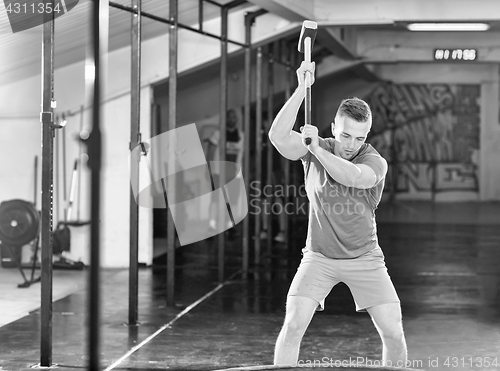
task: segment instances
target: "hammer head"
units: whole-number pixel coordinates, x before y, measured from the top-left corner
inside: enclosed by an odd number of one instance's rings
[[[307,20],[303,22],[298,45],[298,51],[302,53],[304,53],[305,52],[304,47],[304,40],[309,37],[311,40],[311,49],[314,44],[315,39],[317,31],[317,22]]]

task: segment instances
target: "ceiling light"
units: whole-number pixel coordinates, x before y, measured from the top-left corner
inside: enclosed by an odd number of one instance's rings
[[[407,28],[411,31],[485,31],[489,29],[489,24],[483,23],[412,23],[407,25]]]

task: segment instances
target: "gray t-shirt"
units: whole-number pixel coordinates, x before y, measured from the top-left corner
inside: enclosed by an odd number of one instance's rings
[[[383,157],[369,144],[364,143],[356,156],[349,161],[355,164],[363,164],[372,168],[377,176],[377,184],[370,189],[363,189],[345,186],[335,181],[324,168],[317,158],[309,152],[301,158],[306,173],[305,186],[310,204],[308,230],[306,242],[306,249],[319,252],[328,257],[338,259],[346,259],[358,257],[378,246],[375,212],[381,198],[386,176]],[[329,152],[334,153],[335,140],[330,137],[319,142],[321,147]],[[309,170],[307,170],[309,159],[310,161]]]

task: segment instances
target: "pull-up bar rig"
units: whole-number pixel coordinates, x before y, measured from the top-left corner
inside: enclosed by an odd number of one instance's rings
[[[140,144],[141,136],[139,131],[141,27],[140,17],[144,17],[170,25],[169,92],[169,130],[175,129],[176,121],[177,57],[177,29],[181,28],[221,41],[221,86],[220,115],[221,119],[220,158],[224,159],[227,101],[227,44],[231,43],[245,48],[245,106],[244,127],[246,132],[250,133],[250,70],[251,66],[250,55],[252,45],[250,28],[257,17],[268,12],[261,10],[247,13],[245,17],[245,43],[228,39],[227,32],[229,10],[245,3],[245,0],[236,0],[224,5],[211,0],[199,0],[199,24],[198,29],[178,22],[178,0],[170,0],[170,20],[141,11],[140,0],[132,0],[133,8],[105,0],[94,0],[92,10],[92,56],[95,68],[92,105],[92,130],[85,141],[88,147],[91,176],[91,217],[89,295],[89,304],[88,367],[91,371],[100,369],[100,292],[99,284],[100,268],[100,233],[99,229],[102,140],[100,128],[101,80],[104,76],[101,70],[101,39],[108,35],[103,35],[100,26],[102,15],[101,8],[106,5],[129,12],[137,16],[132,18],[132,87],[131,94],[132,106],[131,147]],[[45,20],[44,27],[42,69],[42,179],[42,268],[41,339],[41,366],[49,368],[52,364],[52,266],[51,262],[52,248],[52,215],[53,119],[54,99],[53,95],[54,57],[54,18]],[[130,277],[129,324],[137,324],[138,263],[137,259],[138,245],[138,208],[131,206]],[[175,228],[171,216],[167,224],[168,242],[167,281],[167,304],[173,304],[175,262],[174,257]],[[203,30],[203,2],[218,6],[221,10],[221,36]],[[249,218],[245,218],[243,226],[243,277],[248,273],[249,231]],[[219,235],[219,281],[224,279],[224,234]],[[245,186],[248,190],[250,177],[248,156],[246,156],[244,171]],[[249,135],[245,135],[244,151],[249,152]],[[224,167],[221,167],[221,179],[225,179]]]
[[[188,30],[199,34],[205,36],[220,40],[220,41],[224,40],[230,43],[243,47],[247,47],[248,45],[237,41],[228,39],[223,37],[203,30],[203,15],[199,13],[199,17],[198,28],[197,28],[177,22],[176,25],[179,28]],[[170,19],[165,18],[149,13],[145,12],[141,10],[140,14],[141,16],[152,20],[170,25],[174,25],[174,21]],[[207,2],[219,6],[223,12],[226,9],[234,8],[247,2],[244,0],[236,0],[226,5],[222,5],[210,0],[199,0],[200,3]],[[109,2],[109,6],[118,9],[129,12],[133,14],[138,14],[137,8],[130,7],[125,5],[113,2]],[[202,13],[202,7],[201,10]]]

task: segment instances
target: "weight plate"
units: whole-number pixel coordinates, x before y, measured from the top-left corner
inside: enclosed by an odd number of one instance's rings
[[[22,200],[15,199],[15,200],[6,201],[0,204],[0,240],[3,244],[14,247],[20,247],[30,242],[35,239],[39,232],[40,216],[32,203]]]

